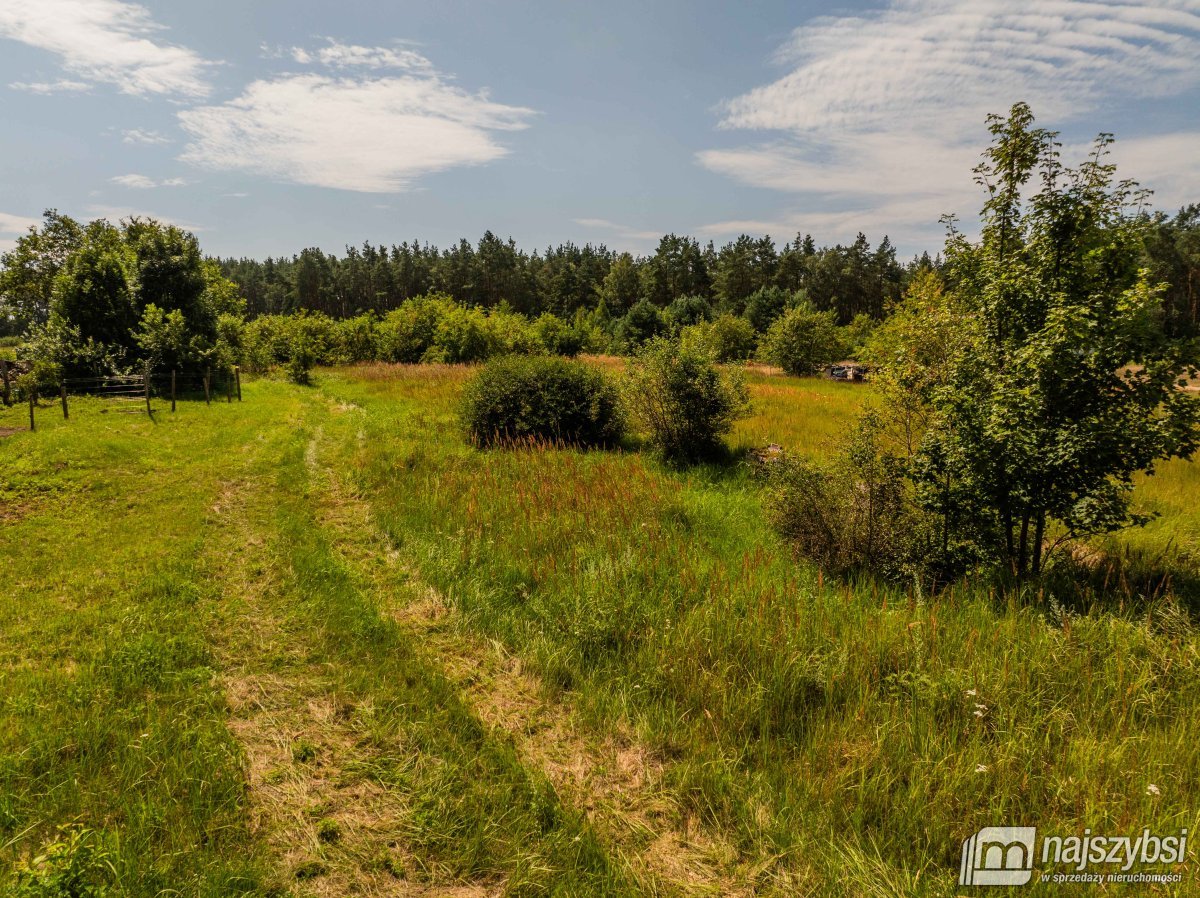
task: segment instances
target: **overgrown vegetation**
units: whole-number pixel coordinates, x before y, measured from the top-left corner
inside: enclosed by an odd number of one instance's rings
[[[891,423],[895,444],[865,453],[851,449],[833,474],[793,468],[776,486],[776,514],[799,552],[838,570],[856,565],[888,575],[894,572],[892,552],[877,553],[879,527],[897,528],[890,540],[911,546],[915,533],[924,549],[923,569],[956,573],[976,565],[998,567],[1019,579],[1041,574],[1049,554],[1061,545],[1146,521],[1130,509],[1134,478],[1167,458],[1191,456],[1200,437],[1200,405],[1182,388],[1195,374],[1199,353],[1193,340],[1169,340],[1163,329],[1160,293],[1138,266],[1147,223],[1135,185],[1115,180],[1115,167],[1105,162],[1110,137],[1099,138],[1089,159],[1073,170],[1061,163],[1055,134],[1034,127],[1030,109],[1019,103],[1006,118],[989,119],[994,140],[976,174],[987,191],[981,240],[972,244],[952,227],[947,245],[946,291],[935,273],[916,280],[904,305],[871,339],[885,389],[882,413]],[[891,484],[878,499],[890,508],[880,519],[872,513],[879,483]],[[816,328],[810,325],[794,343],[812,346]],[[1025,187],[1036,174],[1042,188],[1026,198]],[[858,521],[865,513],[865,543]]]

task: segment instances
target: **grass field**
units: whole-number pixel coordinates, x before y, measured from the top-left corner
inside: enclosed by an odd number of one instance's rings
[[[454,414],[466,368],[376,365],[320,372],[310,389],[265,379],[244,384],[245,403],[182,403],[176,415],[108,415],[98,401],[75,400],[69,422],[47,405],[36,431],[0,439],[0,702],[0,883],[14,884],[18,868],[84,867],[119,895],[956,895],[960,842],[983,825],[1024,823],[1067,834],[1194,830],[1200,815],[1200,642],[1188,608],[1159,594],[1064,611],[1051,596],[1000,599],[986,584],[963,583],[934,596],[830,580],[791,559],[764,522],[757,484],[744,464],[671,471],[641,452],[478,451],[465,445]],[[773,442],[814,455],[830,451],[871,393],[862,386],[790,379],[757,370],[749,376],[756,409],[732,437],[740,449]],[[1139,502],[1162,518],[1101,548],[1188,566],[1200,536],[1196,467],[1177,461],[1139,488]],[[1194,863],[1154,894],[1198,894]],[[1028,894],[1081,894],[1068,885],[1032,885]],[[0,410],[0,426],[22,427],[25,409]]]

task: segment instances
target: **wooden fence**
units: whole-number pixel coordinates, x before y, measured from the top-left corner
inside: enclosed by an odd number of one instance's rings
[[[59,383],[59,398],[64,419],[70,419],[70,396],[88,396],[107,400],[104,410],[119,413],[143,413],[153,418],[155,411],[154,400],[169,401],[171,412],[175,412],[179,398],[198,398],[202,395],[206,404],[223,395],[227,402],[242,401],[240,370],[234,367],[215,376],[212,371],[181,373],[177,371],[154,373],[147,370],[143,374],[64,378]],[[30,430],[35,430],[39,393],[34,389],[28,392]],[[11,405],[11,390],[5,376],[3,396],[6,405]],[[8,370],[6,365],[2,373],[7,376]]]

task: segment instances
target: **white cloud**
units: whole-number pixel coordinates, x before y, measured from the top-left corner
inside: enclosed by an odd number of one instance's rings
[[[31,227],[40,227],[41,223],[40,219],[16,215],[8,213],[0,212],[0,234],[23,234]]]
[[[16,247],[16,236],[23,235],[31,227],[41,226],[41,220],[32,218],[0,212],[0,253],[7,253]]]
[[[940,212],[972,213],[980,201],[970,173],[986,135],[982,124],[988,112],[1005,112],[1016,99],[1028,100],[1043,124],[1075,122],[1120,99],[1172,96],[1200,85],[1200,0],[1162,0],[1145,4],[1082,0],[895,0],[883,12],[821,19],[796,30],[775,59],[792,69],[784,76],[722,105],[721,129],[783,132],[770,142],[697,153],[703,166],[754,186],[798,194],[819,212],[786,214],[772,224],[772,230],[795,225],[830,227],[838,240],[860,229],[876,235],[885,230],[903,239],[941,232],[936,222]],[[1123,175],[1138,178],[1161,193],[1200,189],[1200,175],[1194,174],[1195,142],[1191,133],[1117,142],[1115,156]],[[734,233],[739,221],[709,224],[709,233]]]
[[[57,93],[79,93],[88,92],[91,87],[88,83],[65,79],[60,79],[53,82],[11,82],[8,86],[13,89],[41,95],[47,95]]]
[[[153,219],[162,223],[174,225],[184,230],[196,233],[208,230],[205,226],[199,225],[171,215],[148,211],[138,207],[93,204],[86,207],[84,216],[89,220],[102,218],[114,223],[130,218]]]
[[[610,230],[615,232],[622,238],[636,241],[657,240],[663,236],[663,232],[647,230],[639,230],[601,218],[575,218],[574,223],[593,230]]]
[[[171,187],[186,186],[187,180],[178,177],[160,180],[156,180],[141,174],[127,174],[110,178],[111,182],[128,188],[139,189],[149,189],[161,187]]]
[[[449,85],[436,73],[370,77],[336,77],[313,73],[284,75],[252,82],[239,97],[222,104],[179,111],[178,119],[193,139],[180,158],[208,169],[245,171],[302,184],[365,192],[393,192],[405,190],[420,176],[454,167],[486,163],[502,157],[509,151],[495,140],[493,132],[525,129],[533,110],[505,105]]]
[[[172,143],[171,139],[154,130],[138,129],[122,130],[122,142],[129,144],[136,144],[155,145]]]
[[[301,64],[319,63],[332,68],[342,69],[358,67],[374,69],[396,69],[432,75],[434,70],[431,62],[422,55],[414,51],[402,48],[370,47],[345,44],[329,38],[329,45],[313,52],[300,47],[293,47],[290,52],[293,59]]]
[[[190,49],[157,40],[163,28],[155,23],[146,7],[120,0],[1,0],[0,5],[0,35],[59,55],[65,69],[88,81],[115,84],[121,92],[136,95],[158,94],[197,97],[209,94],[205,71],[210,64]]]

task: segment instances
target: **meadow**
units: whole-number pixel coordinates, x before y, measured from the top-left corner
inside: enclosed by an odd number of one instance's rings
[[[106,413],[100,400],[74,401],[69,422],[46,405],[36,431],[0,439],[0,702],[0,887],[48,896],[53,870],[105,884],[111,895],[957,895],[960,842],[985,824],[1032,824],[1062,833],[1176,831],[1200,824],[1200,645],[1186,588],[1132,574],[1149,569],[1188,582],[1200,531],[1200,474],[1191,462],[1173,461],[1138,486],[1138,505],[1161,515],[1150,525],[1092,546],[1093,591],[1014,593],[974,580],[938,592],[832,579],[793,558],[771,530],[747,450],[773,443],[816,457],[834,450],[872,394],[870,387],[749,370],[754,413],[735,428],[730,462],[674,470],[637,448],[476,450],[464,440],[456,409],[468,366],[371,364],[317,371],[311,388],[266,378],[244,382],[245,403],[184,403],[153,418]],[[1153,894],[1198,894],[1194,865],[1182,864],[1183,881]],[[22,427],[26,409],[0,410],[0,427]],[[1029,894],[1082,894],[1067,885],[1031,885]]]

